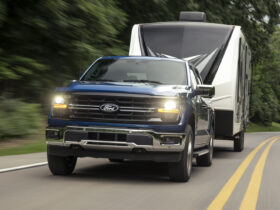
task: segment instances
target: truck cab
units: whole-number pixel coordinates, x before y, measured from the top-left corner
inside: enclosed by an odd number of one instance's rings
[[[56,89],[48,119],[48,126],[46,130],[48,162],[51,172],[55,175],[64,175],[71,174],[75,167],[77,159],[81,157],[107,158],[111,161],[138,160],[144,160],[168,163],[170,179],[174,181],[186,181],[190,178],[193,156],[197,159],[197,165],[210,166],[212,162],[213,146],[214,113],[206,99],[211,98],[215,92],[214,87],[210,85],[203,85],[199,74],[185,61],[180,59],[138,56],[129,56],[117,57],[102,57],[92,63],[81,77],[66,87],[60,87]]]

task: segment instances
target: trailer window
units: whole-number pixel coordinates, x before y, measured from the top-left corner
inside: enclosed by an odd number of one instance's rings
[[[184,58],[193,56],[197,55],[208,54],[218,48],[219,49],[226,43],[229,36],[232,30],[232,26],[204,23],[198,23],[182,22],[172,22],[168,24],[144,24],[142,27],[142,34],[144,41],[145,47],[150,49],[152,52],[157,53],[169,55],[179,58]],[[150,52],[146,48],[148,56]]]
[[[201,57],[196,61],[191,61],[197,68],[200,63],[198,70],[204,82],[211,84],[219,65],[217,64],[221,61],[225,48],[233,30],[233,26],[220,24],[185,22],[168,22],[166,23],[161,23],[143,24],[141,27],[142,45],[145,55],[152,56],[171,56],[179,58],[187,58],[195,56]],[[201,61],[205,59],[205,63]]]

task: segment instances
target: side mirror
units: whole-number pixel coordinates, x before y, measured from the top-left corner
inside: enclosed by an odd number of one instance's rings
[[[212,85],[197,85],[195,91],[195,95],[199,95],[206,98],[212,98],[215,94],[215,87]]]

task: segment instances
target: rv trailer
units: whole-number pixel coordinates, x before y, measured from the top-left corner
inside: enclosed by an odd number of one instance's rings
[[[215,139],[226,139],[234,141],[234,151],[242,151],[244,146],[244,133],[249,121],[249,106],[251,74],[251,52],[240,26],[211,23],[206,22],[206,15],[202,12],[181,12],[179,21],[171,22],[163,22],[139,24],[134,25],[132,30],[129,55],[134,56],[145,56],[174,57],[186,60],[190,63],[193,69],[199,72],[205,84],[210,84],[215,86],[215,96],[209,102],[215,113]]]

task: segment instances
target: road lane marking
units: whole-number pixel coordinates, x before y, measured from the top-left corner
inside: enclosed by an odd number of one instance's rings
[[[2,169],[0,169],[0,173],[3,173],[13,171],[25,169],[30,168],[42,166],[47,165],[47,162],[42,162],[38,163],[25,165],[14,167]]]
[[[265,164],[268,154],[273,143],[280,139],[275,139],[269,143],[263,152],[256,165],[251,177],[251,179],[249,184],[242,202],[240,208],[240,210],[256,209],[257,201],[263,174]]]
[[[267,139],[257,146],[245,159],[237,169],[218,194],[217,195],[208,207],[207,210],[217,210],[222,209],[232,193],[244,173],[251,162],[252,160],[260,149],[270,140],[278,138],[280,136],[275,136],[268,139]]]

